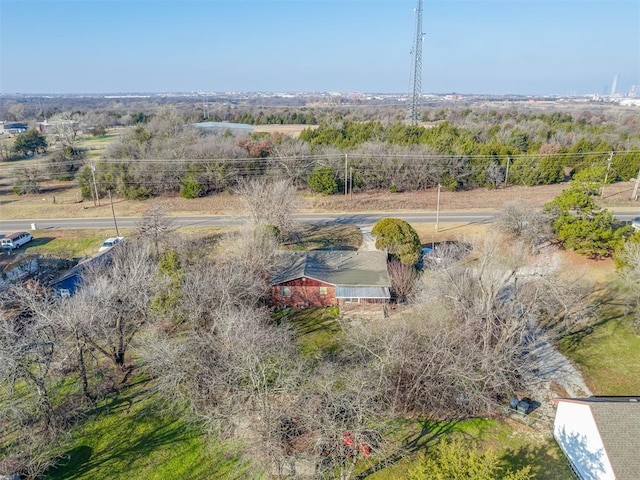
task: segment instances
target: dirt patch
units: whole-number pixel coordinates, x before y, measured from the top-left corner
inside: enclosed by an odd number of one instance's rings
[[[283,125],[254,125],[253,128],[254,131],[260,133],[268,133],[272,134],[277,133],[288,135],[296,137],[305,129],[314,129],[318,127],[317,125],[310,125],[288,124]]]
[[[550,387],[553,392],[554,393],[559,397],[567,398],[569,395],[565,388],[559,384],[554,380],[550,382]]]
[[[563,273],[573,277],[577,277],[582,276],[586,279],[598,283],[607,283],[615,273],[616,269],[614,261],[610,258],[598,260],[587,258],[570,250],[561,250],[562,259]]]

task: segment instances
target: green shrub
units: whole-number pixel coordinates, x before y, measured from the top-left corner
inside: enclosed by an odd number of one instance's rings
[[[201,197],[205,193],[204,189],[194,174],[188,174],[181,179],[180,195],[184,198],[191,199]]]
[[[321,193],[325,195],[331,195],[337,193],[338,189],[338,184],[333,169],[330,167],[317,167],[309,174],[307,182],[312,191]]]
[[[386,250],[405,264],[411,265],[415,264],[421,251],[421,244],[417,232],[410,224],[403,220],[395,218],[385,218],[376,223],[372,230],[372,234],[376,240],[376,248],[382,250]]]

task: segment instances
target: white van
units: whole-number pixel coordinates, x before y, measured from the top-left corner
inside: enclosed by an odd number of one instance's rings
[[[12,250],[18,248],[23,245],[33,240],[33,236],[29,233],[25,232],[18,232],[1,239],[1,245],[2,249]]]
[[[98,252],[101,252],[109,249],[122,242],[124,242],[125,238],[123,237],[111,237],[104,241],[100,247]]]

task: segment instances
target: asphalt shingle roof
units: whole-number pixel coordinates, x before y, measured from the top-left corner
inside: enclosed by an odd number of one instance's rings
[[[345,251],[319,251],[297,252],[287,251],[279,252],[275,272],[270,281],[270,285],[276,285],[304,277],[312,278],[333,285],[345,287],[390,287],[391,283],[387,270],[387,253],[377,251]]]
[[[571,399],[566,400],[585,404],[589,406],[603,442],[608,457],[615,474],[617,480],[638,480],[640,476],[640,397],[590,397],[589,398]]]

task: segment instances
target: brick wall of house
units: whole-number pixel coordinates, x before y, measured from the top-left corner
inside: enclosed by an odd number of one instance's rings
[[[335,286],[314,279],[306,278],[300,278],[291,281],[276,285],[271,287],[272,301],[273,305],[278,306],[299,307],[328,306],[337,305],[337,301],[335,297]]]

